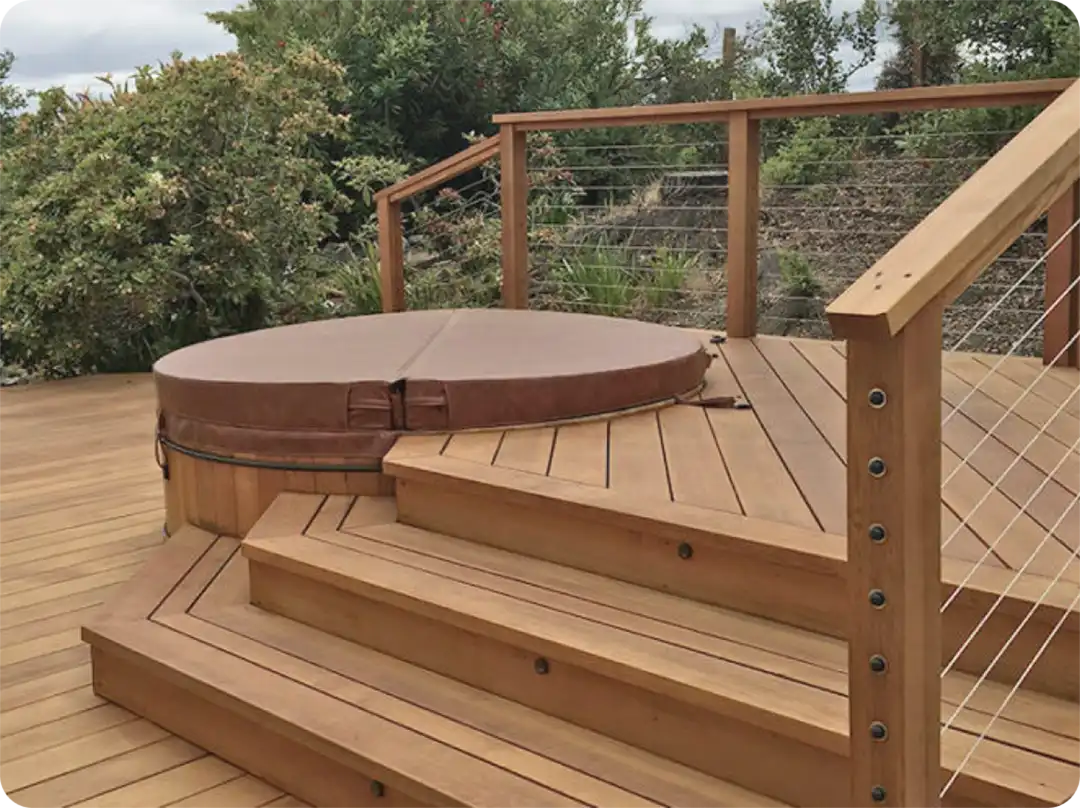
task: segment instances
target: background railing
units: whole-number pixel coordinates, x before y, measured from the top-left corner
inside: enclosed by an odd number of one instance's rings
[[[1065,623],[1075,632],[1080,591],[1062,608],[1060,583],[1080,584],[1077,479],[1080,475],[1080,422],[1075,413],[1078,390],[1051,375],[1050,368],[1072,352],[1078,336],[1073,308],[1079,280],[1072,236],[1080,225],[1076,204],[1080,174],[1080,85],[1075,83],[830,306],[829,317],[836,335],[847,339],[848,509],[850,720],[854,802],[934,805],[944,798]],[[994,358],[942,353],[945,308],[964,294],[992,262],[1049,209],[1050,244],[1032,261],[1032,267],[1051,266],[1045,307],[1027,312],[1026,329]],[[971,581],[987,568],[1004,569],[1005,586],[946,660],[941,659],[943,613],[954,606]],[[942,680],[976,641],[988,652],[989,662],[948,715],[941,716]],[[989,678],[1004,678],[1013,684],[974,739],[949,732]],[[1020,580],[1041,592],[998,647],[986,649],[989,622]],[[968,572],[942,603],[942,549],[967,541]],[[1075,325],[1057,335],[1048,329],[1043,367],[1015,361],[1025,342],[1042,324],[1071,318]],[[1049,597],[1061,615],[1039,629],[1038,642],[1015,643]],[[944,348],[959,349],[1001,308],[993,306],[958,339],[945,339]],[[1004,301],[1034,273],[1032,268],[1014,279],[999,301]],[[942,785],[941,763],[952,772]]]
[[[765,333],[821,337],[831,333],[823,309],[1013,136],[1016,129],[907,128],[896,124],[942,108],[1046,104],[1069,83],[1049,81],[924,88],[896,91],[599,110],[577,110],[496,116],[503,132],[379,194],[383,308],[504,305],[582,311],[647,319],[670,324],[727,330],[729,337]],[[1047,245],[1046,220],[1034,222],[945,313],[944,340],[966,339],[967,349],[995,352],[1008,348],[1030,313],[1044,309],[1043,290],[1059,287],[1069,271],[1061,259],[1035,264]],[[1064,309],[1047,319],[1048,357],[1056,354],[1071,321]],[[1018,350],[1026,355],[1042,353],[1042,324]],[[891,115],[887,125],[866,127],[864,115]],[[784,116],[808,116],[794,136]],[[1063,353],[1060,363],[1077,363],[1076,351]]]

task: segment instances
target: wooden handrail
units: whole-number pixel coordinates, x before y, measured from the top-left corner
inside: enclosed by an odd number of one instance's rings
[[[478,167],[500,153],[500,135],[496,134],[492,137],[488,137],[449,157],[432,165],[413,175],[393,185],[379,191],[375,196],[376,201],[386,198],[390,203],[396,203],[440,185]]]
[[[401,203],[406,199],[443,184],[483,164],[500,153],[501,136],[497,134],[475,143],[463,150],[375,194],[378,225],[380,265],[380,289],[383,312],[403,311],[405,307],[404,257]]]
[[[1048,79],[1031,81],[921,87],[895,90],[687,103],[664,105],[510,113],[495,115],[492,121],[499,125],[513,125],[520,130],[552,130],[603,127],[726,121],[735,113],[747,113],[751,119],[839,115],[859,115],[949,108],[996,107],[1047,104],[1070,86],[1072,79]]]
[[[836,337],[879,340],[892,338],[933,301],[945,306],[957,297],[1060,196],[1080,179],[1080,82],[1075,81],[1057,99],[827,308],[828,318]]]

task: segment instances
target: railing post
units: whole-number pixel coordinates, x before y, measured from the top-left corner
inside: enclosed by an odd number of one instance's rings
[[[727,304],[726,329],[728,337],[741,338],[755,336],[757,327],[757,285],[758,275],[757,256],[758,240],[760,152],[760,122],[745,112],[735,112],[729,118],[728,171],[728,211]]]
[[[402,226],[401,203],[392,201],[386,195],[377,199],[377,209],[380,267],[380,290],[383,312],[404,311],[405,305],[403,230]]]
[[[524,309],[528,307],[529,279],[528,228],[527,220],[528,188],[526,132],[508,124],[501,127],[500,159],[501,221],[502,225],[502,299],[504,308]]]
[[[853,805],[938,806],[941,783],[940,753],[941,667],[941,423],[942,307],[935,302],[916,315],[899,334],[888,340],[849,339],[847,348],[848,540],[850,725]]]
[[[1074,183],[1050,208],[1048,214],[1048,247],[1064,237],[1060,245],[1050,253],[1046,260],[1045,297],[1046,317],[1044,324],[1043,363],[1067,367],[1080,367],[1080,345],[1075,337],[1080,330],[1080,285],[1076,282],[1080,271],[1080,228],[1070,230],[1080,217],[1080,183]]]

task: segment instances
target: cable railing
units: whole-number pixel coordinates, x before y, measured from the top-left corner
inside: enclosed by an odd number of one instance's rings
[[[836,334],[847,339],[849,467],[848,476],[848,555],[852,596],[849,642],[854,800],[867,803],[938,805],[983,753],[994,725],[1023,686],[1050,693],[1074,690],[1080,587],[1080,391],[1075,376],[1061,376],[1055,367],[1074,363],[1080,334],[1076,309],[1080,283],[1075,233],[1080,229],[1080,85],[1068,89],[833,302],[827,311]],[[1010,690],[979,732],[956,732],[959,720],[992,680]],[[957,306],[982,282],[988,293],[970,318],[945,332]],[[941,714],[941,683],[961,669],[975,676]],[[943,621],[964,603],[963,636],[942,636]],[[943,555],[959,573],[943,600],[941,594]],[[873,670],[865,661],[874,658],[897,660],[901,676]],[[997,584],[974,601],[967,595],[989,574]],[[999,265],[1002,253],[1022,260]],[[943,658],[925,651],[944,646]]]
[[[508,306],[560,307],[726,330],[729,336],[750,336],[759,332],[814,336],[828,335],[823,309],[986,159],[962,145],[978,136],[981,143],[1006,143],[1014,131],[919,130],[916,135],[897,126],[879,133],[851,122],[876,114],[918,113],[937,109],[1045,104],[1069,84],[1055,80],[816,96],[498,115],[499,134],[379,194],[384,309],[405,308],[407,288],[421,306],[490,305],[491,273],[453,268],[467,245],[472,258],[499,256],[499,301]],[[428,216],[432,228],[460,222],[458,252],[444,238],[434,251],[414,211],[402,216],[402,201],[430,200],[430,190],[470,172],[469,181],[484,184],[476,204],[474,187],[453,186],[470,207]],[[799,142],[810,152],[797,160],[803,175],[771,176],[768,170],[791,134],[781,129],[795,119],[826,120],[832,150],[820,154],[814,138],[803,133]],[[977,283],[949,314],[944,337],[953,338],[981,315],[988,295]],[[1012,263],[1028,262],[1046,238],[1036,228],[988,271],[987,282],[1001,283]],[[679,187],[664,188],[664,177],[694,174],[689,203],[678,199]],[[995,349],[996,331],[988,327],[979,334],[988,349]],[[1030,307],[1034,293],[1025,286],[1020,312]],[[398,248],[390,235],[404,229],[409,236]],[[657,190],[674,193],[674,198],[656,199]]]
[[[492,306],[580,311],[725,331],[730,339],[767,334],[847,339],[849,670],[852,799],[855,804],[936,805],[983,753],[994,722],[1022,686],[1075,699],[1077,608],[1080,502],[1080,393],[1053,368],[1080,366],[1080,84],[1053,81],[601,110],[570,110],[497,116],[500,133],[378,195],[383,309]],[[923,111],[949,107],[1050,104],[1021,131],[930,130],[928,152],[897,143],[897,135],[845,128],[844,116]],[[776,168],[788,135],[773,129],[779,118],[833,116],[829,140],[843,144],[842,158],[802,159],[786,173]],[[987,708],[986,683],[1012,688],[1003,703]],[[812,154],[821,144],[803,134],[802,143]],[[952,706],[941,714],[943,684]]]

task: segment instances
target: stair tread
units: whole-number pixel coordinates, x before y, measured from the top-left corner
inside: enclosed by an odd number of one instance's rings
[[[229,705],[230,711],[296,739],[329,758],[361,761],[390,787],[432,804],[495,805],[777,805],[781,803],[586,730],[252,606],[224,590],[246,585],[237,567],[246,563],[239,554],[229,556],[237,542],[221,538],[208,545],[197,564],[185,558],[183,576],[169,593],[155,603],[145,600],[145,614],[128,611],[123,619],[107,618],[86,629],[86,639],[102,651],[136,658],[149,672],[202,698]]]
[[[212,690],[215,702],[227,697],[246,717],[257,713],[259,723],[294,737],[299,732],[316,751],[339,760],[342,754],[362,758],[379,769],[382,781],[431,805],[477,808],[503,808],[507,804],[531,808],[579,808],[583,806],[617,806],[621,808],[660,808],[665,805],[583,772],[592,762],[587,757],[612,753],[603,746],[619,745],[581,729],[535,713],[530,720],[556,726],[556,742],[580,749],[578,766],[536,753],[364,684],[367,673],[354,667],[355,680],[295,659],[287,676],[260,665],[269,659],[282,663],[287,653],[185,615],[172,615],[159,622],[143,621],[99,625],[90,636],[96,647],[128,652],[152,661],[157,673],[202,695]],[[678,806],[707,808],[786,808],[783,804],[628,748],[621,750],[652,789],[679,795]],[[245,624],[249,627],[268,617],[278,644],[319,648],[333,638],[283,618],[260,614],[252,607],[242,607],[250,611]],[[464,700],[471,715],[482,693],[418,669],[427,699]],[[504,713],[527,710],[499,699],[487,708],[500,724],[508,723]],[[376,652],[355,648],[364,662],[375,662]],[[308,668],[308,682],[297,681],[297,668]],[[422,791],[418,794],[403,783],[418,783]],[[397,665],[399,675],[409,665],[384,659]],[[558,756],[573,759],[564,749]]]
[[[558,661],[572,662],[690,702],[847,754],[846,647],[841,641],[515,554],[399,524],[358,527],[350,533],[316,529],[317,535],[282,537],[245,544],[245,553],[251,558],[443,620],[509,640]],[[1065,799],[1076,789],[1075,706],[1034,692],[1023,694],[1043,711],[1043,721],[1059,732],[1013,720],[1007,710],[965,768],[966,773],[1051,799]],[[950,768],[959,764],[999,703],[992,703],[997,688],[984,685],[987,695],[972,702],[986,711],[965,711],[943,738],[943,763]],[[943,712],[947,716],[969,688],[963,677],[950,677]]]
[[[622,805],[661,804],[684,805],[779,805],[783,804],[537,711],[286,618],[248,605],[222,612],[211,621],[267,647],[296,656],[326,671],[354,680],[402,702],[471,729],[489,739],[500,739],[527,755],[548,760],[554,779],[578,781],[577,798],[589,796],[580,792],[584,784],[596,801],[606,793],[608,802]]]
[[[781,676],[792,676],[831,692],[847,694],[847,646],[843,640],[587,572],[399,524],[381,524],[345,532],[368,542],[361,547],[368,553],[381,551],[370,540],[401,550],[421,554],[495,574],[544,590],[549,590],[627,613],[621,621],[635,630],[706,653],[714,651],[746,665],[763,667]],[[1003,725],[1020,733],[1026,725],[1071,739],[1080,738],[1080,718],[1074,704],[1041,693],[1020,691],[1002,715]],[[984,681],[969,704],[971,710],[993,715],[1009,688],[993,681]],[[943,681],[943,703],[957,706],[973,687],[976,677],[955,671]],[[1067,752],[1073,762],[1080,763],[1080,751],[1074,743],[1057,750]],[[333,533],[321,532],[313,535],[325,541],[335,542]],[[354,539],[343,537],[343,546],[361,549]]]

